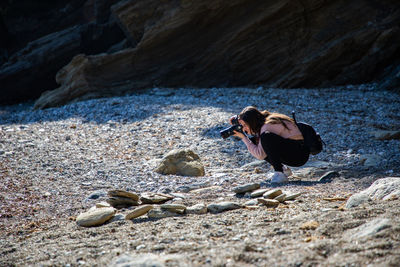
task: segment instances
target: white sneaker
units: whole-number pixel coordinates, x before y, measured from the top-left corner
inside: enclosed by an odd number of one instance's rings
[[[274,172],[274,173],[271,177],[271,183],[284,183],[288,182],[288,177],[282,172]]]
[[[288,167],[284,165],[283,166],[283,173],[288,177],[293,175],[293,174],[292,170]]]

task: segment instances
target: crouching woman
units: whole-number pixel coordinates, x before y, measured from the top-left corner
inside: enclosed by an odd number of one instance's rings
[[[258,159],[265,160],[271,164],[275,171],[271,178],[271,183],[281,183],[288,182],[288,176],[292,175],[288,166],[298,167],[303,165],[308,161],[309,155],[309,150],[304,144],[304,140],[302,135],[295,123],[293,119],[283,114],[266,111],[260,111],[252,105],[244,109],[238,116],[238,122],[242,125],[244,133],[253,135],[254,139],[250,140],[243,132],[234,131],[234,135],[240,138],[246,145],[250,153]],[[231,124],[234,116],[230,120]]]

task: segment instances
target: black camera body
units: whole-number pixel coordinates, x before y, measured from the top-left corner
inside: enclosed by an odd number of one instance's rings
[[[232,126],[221,131],[220,132],[222,138],[225,139],[233,135],[234,133],[234,131],[241,132],[243,132],[242,128],[244,128],[239,123],[237,115],[233,120],[232,118]]]

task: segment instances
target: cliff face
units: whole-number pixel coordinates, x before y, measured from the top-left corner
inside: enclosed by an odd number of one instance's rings
[[[74,100],[125,93],[137,89],[155,86],[178,87],[244,86],[259,85],[282,87],[313,87],[383,81],[386,87],[398,87],[400,55],[400,9],[397,1],[386,0],[380,1],[371,0],[339,1],[307,0],[298,1],[284,0],[275,1],[215,0],[194,1],[188,0],[167,0],[163,1],[149,0],[128,0],[119,2],[111,7],[111,18],[120,28],[131,45],[129,49],[88,56],[84,51],[57,73],[57,82],[61,87],[43,94],[36,104],[37,109],[64,104]],[[4,78],[4,66],[0,71],[0,82]]]

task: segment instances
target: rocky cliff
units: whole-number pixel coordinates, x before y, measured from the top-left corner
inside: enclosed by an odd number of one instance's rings
[[[109,51],[109,45],[96,50],[102,54],[88,53],[82,49],[73,50],[77,55],[57,73],[56,81],[61,86],[45,93],[36,102],[36,108],[45,108],[83,99],[126,93],[138,89],[156,86],[175,87],[250,86],[259,85],[291,88],[296,87],[322,87],[335,85],[364,83],[376,81],[386,88],[398,88],[400,76],[399,64],[400,60],[400,9],[397,2],[389,0],[377,1],[373,0],[337,1],[307,0],[297,1],[283,0],[275,1],[215,0],[193,1],[164,0],[129,0],[116,3],[110,8],[111,15],[110,20],[116,23],[125,35],[130,48],[123,44]],[[15,87],[10,70],[23,61],[24,56],[20,56],[14,63],[6,63],[0,70],[0,79],[3,95]],[[28,90],[26,84],[39,84],[46,81],[43,77],[40,82],[18,78],[20,90]],[[81,31],[81,39],[91,35]],[[42,89],[53,89],[43,85]]]

